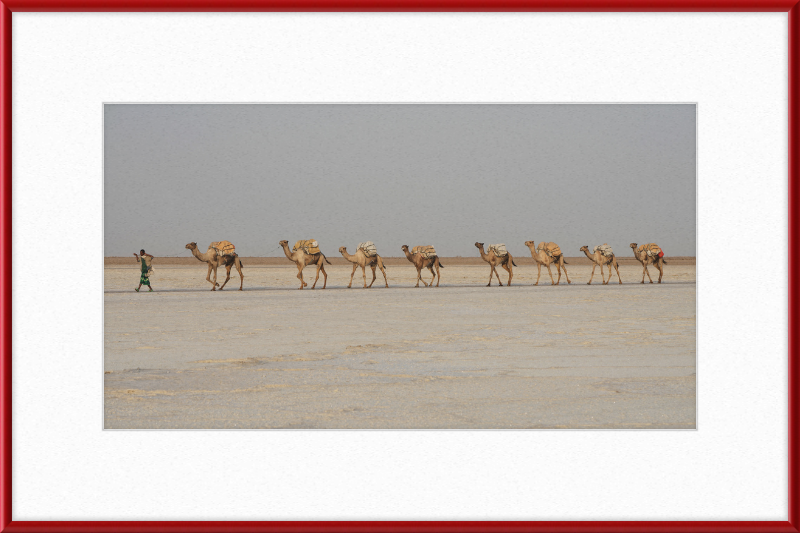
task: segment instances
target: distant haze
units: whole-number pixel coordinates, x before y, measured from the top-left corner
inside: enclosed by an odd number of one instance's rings
[[[194,240],[203,251],[211,241],[230,240],[241,256],[279,256],[278,240],[317,239],[324,254],[335,257],[343,244],[352,254],[360,241],[373,240],[382,256],[399,256],[401,245],[433,244],[440,256],[477,256],[474,242],[505,243],[512,254],[529,256],[524,240],[557,242],[567,256],[580,255],[579,247],[609,243],[621,257],[632,255],[627,244],[657,242],[668,255],[696,255],[696,105],[571,105],[495,104],[199,105],[155,105],[107,104],[104,111],[104,256],[127,256],[143,248],[154,255],[186,255],[185,244]]]

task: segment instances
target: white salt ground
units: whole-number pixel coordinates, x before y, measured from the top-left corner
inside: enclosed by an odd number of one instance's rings
[[[512,287],[486,287],[489,266],[450,266],[442,270],[442,285],[437,289],[413,288],[417,273],[411,265],[388,267],[390,289],[385,289],[380,271],[372,289],[363,290],[360,268],[349,291],[350,266],[328,266],[328,289],[298,291],[295,266],[245,266],[245,291],[238,292],[239,280],[235,272],[224,292],[210,292],[203,267],[156,267],[153,293],[136,293],[138,266],[105,268],[105,428],[694,428],[696,423],[696,291],[694,266],[666,266],[664,284],[640,285],[641,266],[620,267],[624,284],[601,285],[598,268],[592,286],[586,286],[592,267],[579,265],[569,268],[572,285],[551,286],[546,270],[535,288],[536,268],[516,268]],[[307,272],[306,279],[311,287],[314,274]]]

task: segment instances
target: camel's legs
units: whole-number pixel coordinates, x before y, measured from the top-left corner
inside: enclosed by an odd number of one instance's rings
[[[615,269],[618,276],[619,284],[622,284],[621,279],[618,268],[618,264],[615,262],[614,261],[613,265]],[[611,274],[610,272],[609,276],[609,280],[610,280]]]
[[[371,266],[372,274],[373,274],[373,278],[368,288],[371,288],[376,278],[376,265],[377,264],[373,263],[369,266]]]
[[[438,287],[439,286],[440,278],[440,274],[438,260],[436,264],[435,263],[436,272],[435,277],[437,278],[437,282],[436,286]]]
[[[212,267],[211,263],[208,263],[207,281],[213,284],[212,280],[210,279],[212,268]]]
[[[421,267],[417,267],[418,274],[417,283],[415,287],[419,287],[419,283],[421,280],[425,287],[427,287],[427,283],[422,279],[421,275],[422,267],[420,266]]]
[[[659,270],[659,277],[658,282],[660,285],[663,275],[663,268],[660,263],[655,263],[656,268]]]
[[[218,265],[214,265],[212,266],[213,274],[213,284],[212,291],[216,290],[216,287],[220,285],[217,281],[217,277]]]
[[[490,263],[490,275],[489,284],[486,286],[491,286],[491,281],[492,283],[493,276],[496,276],[498,280],[498,284],[499,282],[502,287],[502,283],[500,281],[499,274],[497,274],[495,266]]]
[[[501,281],[499,276],[499,272],[497,271],[496,266],[492,265],[492,269],[494,272],[497,278],[499,285],[500,286],[502,287],[503,285]]]
[[[322,271],[324,278],[323,289],[327,288],[326,287],[327,279],[327,274],[322,263],[322,258],[320,261],[320,270]]]
[[[227,274],[225,282],[222,285],[219,290],[223,290],[225,286],[230,278],[230,274],[232,266],[233,265],[226,265],[226,274]]]
[[[603,264],[603,263],[600,264],[601,274],[601,278],[603,282],[603,285],[607,284],[607,282],[604,275]],[[609,281],[611,276],[610,265],[609,267]]]
[[[554,281],[551,270],[550,265],[550,263],[547,263],[546,266],[548,270],[548,272],[551,278],[551,285],[557,285],[560,280],[560,269],[558,272],[559,275],[558,282]]]
[[[361,266],[362,270],[362,274],[364,285],[363,289],[364,288],[367,288],[366,281],[365,269],[365,265],[363,265]]]
[[[592,281],[594,273],[595,273],[595,269],[597,265],[595,262],[593,265],[592,274],[591,272],[589,283],[588,281],[587,285],[590,285]],[[602,269],[601,272],[602,274]]]
[[[428,265],[427,269],[428,268],[432,275],[432,279],[428,286],[431,287],[433,286],[433,283],[436,278],[436,273],[434,272],[433,265]]]
[[[322,262],[321,257],[317,264],[316,276],[313,286],[312,284],[312,289],[314,289],[319,277],[320,270],[322,266]]]
[[[240,277],[240,289],[238,290],[242,291],[243,289],[243,277],[241,263],[239,259],[237,257],[236,262],[236,266],[238,273]]]
[[[558,264],[559,268],[563,268],[565,277],[566,277],[568,284],[571,284],[571,281],[568,276],[568,273],[566,268],[564,259],[562,255]],[[601,267],[601,272],[602,270],[602,265]]]
[[[385,285],[387,289],[388,287],[388,280],[385,271],[382,261],[377,265],[382,273],[385,280]],[[373,273],[374,271],[374,266],[373,268]]]
[[[353,265],[353,271],[352,269],[350,284],[349,282],[348,288],[351,288],[354,275],[358,265],[355,262]]]
[[[510,262],[510,261],[502,265],[503,268],[508,271],[509,275],[507,285],[510,286],[513,275],[513,268]]]
[[[212,291],[215,290],[217,284],[216,281],[216,271],[214,271],[215,274],[213,282],[211,279],[210,280],[213,267],[211,263],[208,263],[207,281],[212,284]]]
[[[541,263],[539,263],[537,262],[538,271],[537,280],[535,284],[533,285],[538,285],[541,273]]]
[[[653,283],[648,270],[646,262],[643,262],[644,272],[643,270],[643,275],[641,283],[643,284],[644,282],[644,280],[645,272],[651,284]]]
[[[297,278],[300,280],[301,284],[298,290],[302,290],[304,286],[308,286],[307,285],[306,281],[305,283],[303,278],[302,271],[304,266],[299,263],[297,263],[298,271]]]

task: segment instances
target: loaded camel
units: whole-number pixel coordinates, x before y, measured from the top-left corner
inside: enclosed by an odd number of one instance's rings
[[[438,255],[434,255],[433,257],[426,257],[420,253],[411,254],[407,245],[403,245],[401,248],[404,252],[408,260],[416,267],[418,274],[416,287],[419,287],[419,283],[421,280],[426,287],[434,285],[433,284],[434,279],[438,278],[436,286],[439,287],[440,275],[439,268],[446,268],[440,263]],[[429,286],[421,277],[421,270],[427,267],[431,272],[433,276]],[[435,267],[436,271],[434,274],[434,268]]]
[[[230,278],[231,268],[235,266],[240,277],[240,292],[242,289],[243,283],[242,264],[237,253],[222,255],[218,255],[215,249],[210,249],[205,253],[200,253],[195,242],[191,242],[185,246],[199,261],[207,263],[208,267],[207,281],[212,283],[212,291],[215,291],[218,285],[217,280],[217,268],[224,265],[227,274],[226,279],[219,290],[223,290],[225,286]],[[214,274],[214,281],[210,279],[212,269]]]
[[[538,285],[542,265],[546,266],[551,278],[551,284],[556,285],[560,284],[561,270],[563,267],[568,284],[571,284],[567,272],[565,265],[567,264],[562,253],[552,257],[546,253],[544,247],[545,243],[540,243],[540,248],[536,250],[534,241],[526,241],[525,245],[529,247],[531,255],[537,264],[538,269],[537,282],[533,285]],[[556,264],[558,275],[558,280],[554,282],[550,266],[550,264]],[[548,243],[554,245],[556,243]]]
[[[609,283],[612,275],[612,267],[615,269],[619,280],[619,284],[622,284],[618,268],[618,264],[616,258],[613,254],[609,256],[603,255],[599,249],[596,249],[592,255],[589,252],[588,246],[584,246],[580,248],[590,260],[593,264],[593,267],[589,282],[586,284],[591,284],[596,267],[599,265],[601,269],[601,278],[604,285]],[[603,270],[603,265],[608,266],[609,272],[609,276],[608,280],[605,280]]]
[[[386,288],[389,287],[382,258],[378,254],[368,257],[361,248],[358,248],[355,255],[350,255],[347,251],[345,245],[338,249],[345,259],[353,263],[353,270],[351,274],[351,279],[348,288],[351,288],[355,271],[359,265],[362,269],[362,273],[364,280],[364,288],[371,288],[376,278],[376,267],[380,268],[385,280]],[[372,281],[367,287],[366,282],[365,267],[370,266],[374,277]]]
[[[488,254],[484,252],[484,243],[476,242],[475,245],[478,249],[483,260],[490,264],[491,269],[489,282],[487,286],[491,286],[492,278],[492,274],[496,275],[500,287],[503,285],[496,270],[496,266],[502,266],[509,274],[507,285],[510,286],[513,275],[513,266],[516,266],[510,253],[503,256],[497,256],[495,253],[495,249],[491,247]]]
[[[650,246],[658,246],[653,243],[647,245],[643,245],[637,248],[637,243],[631,243],[630,246],[632,248],[634,256],[643,266],[643,274],[641,283],[644,284],[644,276],[646,274],[651,284],[653,283],[652,279],[647,268],[647,264],[653,264],[659,271],[658,283],[661,283],[663,275],[663,265],[667,264],[663,257],[663,255],[654,257],[650,256],[647,251]]]
[[[322,253],[308,254],[302,248],[295,251],[290,251],[287,240],[282,240],[279,242],[286,256],[289,260],[295,263],[299,271],[296,277],[300,280],[301,284],[298,290],[302,290],[307,284],[303,279],[302,270],[309,265],[317,265],[316,276],[312,289],[314,289],[319,277],[320,270],[324,276],[324,283],[322,289],[326,289],[327,275],[324,268],[323,261],[331,264]]]

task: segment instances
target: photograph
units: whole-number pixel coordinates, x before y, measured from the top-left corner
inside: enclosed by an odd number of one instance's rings
[[[103,104],[103,429],[353,429],[358,430],[697,429],[697,104],[680,102],[633,103],[107,103]]]

